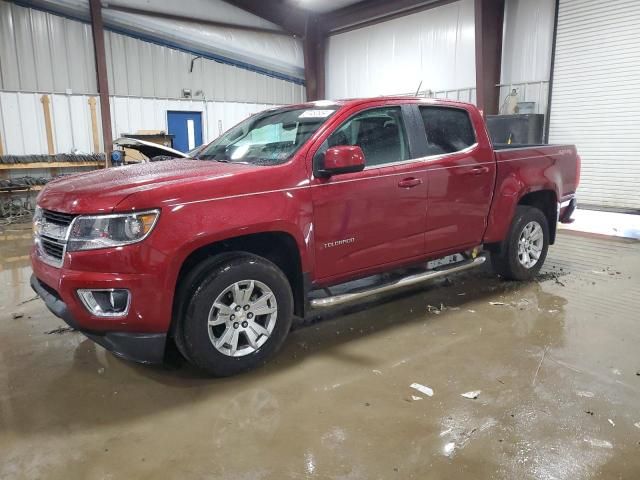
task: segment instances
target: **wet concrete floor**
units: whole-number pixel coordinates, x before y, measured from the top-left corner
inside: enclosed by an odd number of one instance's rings
[[[524,284],[499,281],[486,269],[457,275],[445,282],[323,318],[292,331],[284,350],[266,367],[232,379],[207,379],[188,367],[150,368],[119,360],[77,333],[46,334],[61,325],[33,295],[28,285],[28,229],[0,233],[0,478],[95,479],[114,478],[317,479],[480,479],[541,479],[640,478],[640,242],[583,237],[570,233],[561,234],[538,281]],[[415,382],[434,389],[430,397],[409,386]],[[482,391],[474,401],[460,395],[473,389]]]

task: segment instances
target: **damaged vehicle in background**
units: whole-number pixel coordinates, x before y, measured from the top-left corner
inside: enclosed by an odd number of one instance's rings
[[[177,158],[191,158],[197,154],[206,145],[202,145],[186,153],[180,151],[167,146],[150,141],[127,137],[121,137],[113,141],[114,147],[119,147],[122,156],[126,160],[127,150],[133,150],[142,154],[143,158],[132,163],[143,163],[169,160]]]
[[[118,356],[141,362],[162,362],[168,345],[173,342],[188,361],[215,376],[233,375],[263,364],[280,349],[292,325],[293,318],[480,266],[489,257],[496,273],[506,279],[531,280],[538,273],[556,236],[556,222],[571,222],[581,163],[573,145],[492,145],[480,111],[469,103],[401,97],[381,97],[368,99],[313,102],[268,110],[250,117],[202,149],[195,160],[185,158],[105,170],[50,182],[39,194],[34,222],[35,242],[31,255],[33,270],[31,285],[54,314]]]

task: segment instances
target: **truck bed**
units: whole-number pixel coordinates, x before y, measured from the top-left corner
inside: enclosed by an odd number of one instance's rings
[[[523,148],[540,147],[551,146],[555,146],[557,145],[541,144],[516,144],[498,143],[494,143],[492,148],[496,151],[501,150],[516,149]]]
[[[554,201],[560,204],[574,196],[578,185],[579,177],[579,162],[575,146],[571,145],[512,145],[494,145],[494,153],[497,167],[495,193],[488,220],[488,226],[485,236],[485,243],[501,241],[506,235],[516,205],[513,200],[514,194],[521,196],[537,191],[544,190],[555,193]]]

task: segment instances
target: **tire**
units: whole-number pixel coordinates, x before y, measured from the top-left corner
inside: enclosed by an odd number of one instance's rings
[[[186,293],[183,299],[183,315],[178,321],[175,332],[176,345],[188,361],[211,375],[220,377],[233,375],[250,370],[264,364],[280,349],[291,327],[293,312],[293,297],[290,284],[282,271],[273,263],[261,257],[246,253],[234,253],[212,258],[195,269],[185,280]]]
[[[549,228],[547,219],[543,212],[534,207],[519,205],[516,209],[507,237],[500,246],[498,251],[491,254],[493,270],[504,279],[524,281],[533,279],[539,272],[545,262],[549,244]],[[540,243],[537,239],[534,243],[530,240],[541,230],[542,236]],[[519,245],[523,237],[530,241],[525,240],[519,251]],[[539,255],[536,260],[534,251]]]

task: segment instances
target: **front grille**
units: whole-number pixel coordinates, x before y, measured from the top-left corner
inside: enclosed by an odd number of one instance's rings
[[[69,229],[76,215],[48,210],[42,209],[42,216],[40,220],[36,222],[37,240],[38,248],[43,260],[50,265],[57,267],[61,267],[66,249],[66,240],[68,236]]]
[[[62,226],[69,226],[76,215],[58,212],[43,209],[42,212],[43,217],[46,222],[51,223]]]
[[[40,243],[43,251],[49,256],[58,260],[62,260],[64,252],[65,245],[55,240],[55,239],[44,236],[40,236]]]

